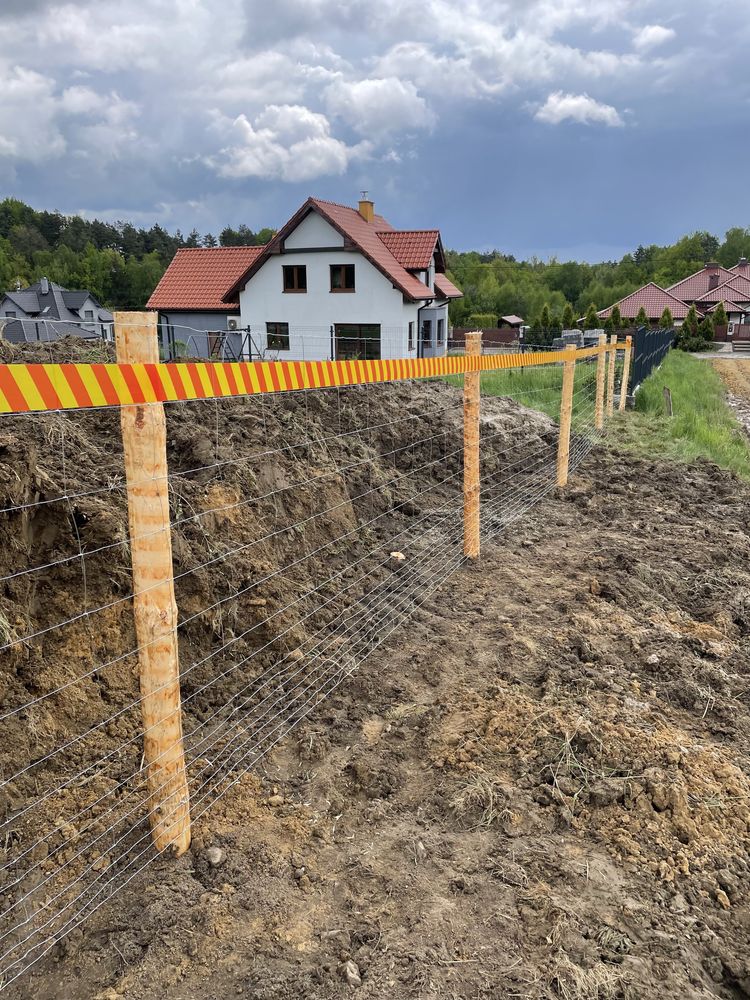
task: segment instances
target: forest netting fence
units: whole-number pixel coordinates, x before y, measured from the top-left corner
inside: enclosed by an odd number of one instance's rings
[[[605,343],[590,350],[487,357],[470,337],[466,356],[418,361],[159,365],[155,316],[124,313],[117,321],[118,363],[75,362],[70,342],[44,346],[52,355],[0,366],[0,532],[0,715],[4,736],[0,750],[0,989],[12,986],[99,908],[156,862],[188,850],[192,830],[210,824],[211,805],[243,782],[395,631],[438,597],[442,584],[489,539],[563,485],[605,432],[606,420],[623,401],[629,344]]]

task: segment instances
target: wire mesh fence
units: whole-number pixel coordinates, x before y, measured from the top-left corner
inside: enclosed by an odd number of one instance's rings
[[[0,600],[0,717],[6,737],[0,752],[2,912],[0,916],[0,989],[12,986],[85,919],[160,859],[156,836],[175,843],[183,805],[168,796],[167,756],[176,746],[157,741],[160,726],[146,723],[145,707],[168,692],[167,680],[144,692],[144,661],[170,634],[179,649],[179,738],[193,827],[208,823],[208,810],[304,721],[464,563],[465,401],[461,374],[414,380],[404,367],[394,381],[263,392],[253,395],[5,414],[0,422],[3,549]],[[565,401],[564,366],[555,362],[504,369],[483,358],[478,456],[481,535],[489,539],[541,501],[559,482],[561,435],[557,420]],[[162,486],[177,617],[147,641],[136,613],[148,590],[134,586],[135,552],[163,545],[163,527],[134,532],[133,506],[142,493]],[[577,468],[604,433],[603,418],[619,382],[604,382],[603,367],[614,362],[615,345],[576,358],[570,389],[569,469]],[[127,471],[124,416],[164,409],[165,461],[163,473]],[[80,366],[76,369],[83,385],[95,373]]]

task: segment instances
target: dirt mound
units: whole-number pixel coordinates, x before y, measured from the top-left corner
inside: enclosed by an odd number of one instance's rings
[[[411,595],[428,592],[441,552],[428,547],[444,540],[456,547],[462,459],[461,392],[440,381],[167,406],[170,491],[187,752],[194,788],[221,789],[254,763],[244,748],[262,721],[263,752],[299,721],[309,704],[284,693],[310,689],[321,702],[404,614]],[[22,774],[0,790],[0,807],[11,822],[0,856],[13,877],[2,901],[13,923],[23,914],[23,927],[8,939],[23,957],[40,926],[40,942],[63,927],[53,914],[68,899],[75,910],[105,901],[93,890],[134,873],[129,860],[149,844],[144,814],[135,640],[131,611],[127,518],[118,413],[109,410],[4,418],[0,424],[0,574],[4,577],[0,600],[0,714],[6,715],[0,761],[3,775]],[[485,409],[487,469],[498,476],[528,450],[550,452],[555,432],[549,420],[506,401],[488,400]],[[88,359],[90,345],[60,344],[12,348],[13,360]],[[268,728],[269,691],[275,706],[293,704],[279,724]],[[389,558],[394,548],[409,553],[404,567]]]

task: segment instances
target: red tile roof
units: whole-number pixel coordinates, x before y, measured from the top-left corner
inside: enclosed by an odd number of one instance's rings
[[[436,274],[434,280],[434,285],[436,293],[443,299],[459,298],[463,297],[463,292],[459,289],[443,274]]]
[[[741,306],[729,300],[722,299],[723,304],[726,312],[736,312],[740,313],[745,311]],[[718,307],[719,301],[708,308],[707,312],[712,314]]]
[[[750,262],[742,258],[739,262],[730,269],[733,273],[743,275],[741,276],[750,277]]]
[[[642,306],[650,320],[660,319],[665,307],[669,308],[674,319],[684,319],[688,312],[688,305],[669,292],[663,289],[654,283],[650,282],[617,302],[622,317],[628,319],[636,317]],[[598,316],[605,319],[611,315],[614,305],[597,312]]]
[[[717,302],[725,298],[729,295],[736,298],[738,295],[744,301],[750,301],[750,278],[742,276],[741,274],[735,274],[722,284],[700,296],[696,301],[697,303],[708,302]]]
[[[237,302],[224,302],[224,296],[239,278],[257,258],[264,247],[241,247],[185,248],[179,249],[147,303],[147,308],[156,310],[238,312]]]
[[[733,277],[732,272],[718,265],[711,267],[707,265],[699,271],[670,286],[666,290],[683,301],[692,303],[709,290],[711,275],[718,274],[720,284]]]
[[[435,299],[435,295],[428,287],[407,270],[381,238],[387,232],[393,232],[393,228],[383,217],[375,215],[372,223],[366,221],[358,210],[340,204],[313,198],[309,198],[293,217],[282,227],[260,255],[238,278],[224,296],[225,300],[233,298],[273,252],[280,249],[285,239],[311,211],[315,211],[339,232],[349,244],[354,246],[411,301]]]
[[[405,268],[409,270],[426,270],[430,265],[432,261],[439,235],[437,230],[412,231],[402,230],[392,230],[378,233],[380,240],[399,262]]]

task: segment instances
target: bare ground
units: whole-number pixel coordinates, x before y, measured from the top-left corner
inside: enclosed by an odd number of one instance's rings
[[[16,1000],[223,1000],[236,995],[261,1000],[446,997],[450,1000],[749,997],[750,754],[750,487],[707,463],[690,467],[635,458],[599,448],[562,493],[551,496],[485,546],[480,563],[461,569],[300,726],[197,820],[192,850],[180,859],[162,858],[91,916],[3,994]],[[317,577],[408,527],[418,540],[439,500],[451,493],[460,416],[448,412],[444,441],[406,448],[435,425],[429,413],[459,401],[449,386],[431,385],[364,396],[346,393],[242,409],[226,404],[170,417],[170,460],[175,471],[223,461],[261,441],[275,453],[257,466],[184,476],[172,498],[174,517],[215,508],[371,455],[372,469],[327,477],[306,494],[184,522],[174,532],[178,571],[240,537],[258,538],[271,526],[342,501],[335,524],[270,542],[227,568],[223,563],[178,581],[178,605],[196,618],[180,633],[183,663],[222,647],[260,607],[246,604],[220,615],[199,613],[229,582],[235,588],[376,514],[403,505],[353,554],[348,542],[266,587],[263,599],[273,609]],[[76,460],[77,488],[119,470],[113,415],[92,414],[77,422],[21,422],[0,424],[0,477],[5,503],[54,494]],[[4,775],[44,755],[133,697],[137,664],[129,657],[57,698],[52,713],[38,708],[5,724],[0,759]],[[76,676],[101,653],[126,653],[134,640],[128,616],[112,611],[98,625],[53,631],[2,661],[0,709]],[[90,549],[125,536],[125,505],[116,493],[2,518],[2,569],[60,558],[80,536]],[[55,622],[81,608],[80,566],[5,583],[0,608],[8,634]],[[11,814],[139,731],[136,712],[11,787],[0,805]],[[76,831],[63,820],[101,788],[94,781],[45,802],[0,845],[9,859],[43,827],[63,816],[42,873],[75,858]],[[525,450],[551,440],[548,421],[503,401],[486,402],[484,429]],[[94,606],[127,593],[127,548],[91,560],[84,597]],[[412,406],[407,425],[320,446],[367,399],[369,424]],[[267,624],[240,647],[264,664],[287,654],[289,639],[267,646],[278,629]],[[186,706],[187,731],[236,690],[230,683]],[[141,754],[137,743],[95,779],[103,784],[125,780]],[[434,454],[441,461],[428,500],[410,501],[419,471]],[[410,473],[361,503],[349,499],[397,472]],[[183,696],[194,696],[207,673],[184,679]],[[496,441],[486,460],[497,471],[504,461]],[[312,428],[313,444],[284,451]]]
[[[15,996],[215,1000],[236,995],[256,998],[421,997],[636,997],[750,997],[748,880],[750,811],[748,689],[750,610],[748,489],[708,464],[692,469],[598,452],[564,494],[548,499],[511,533],[487,545],[480,563],[454,575],[434,605],[389,643],[255,774],[235,788],[198,829],[192,852],[176,862],[164,861],[91,919]],[[224,851],[220,865],[211,867],[205,850],[214,845]],[[347,962],[355,963],[361,987],[346,981]]]

